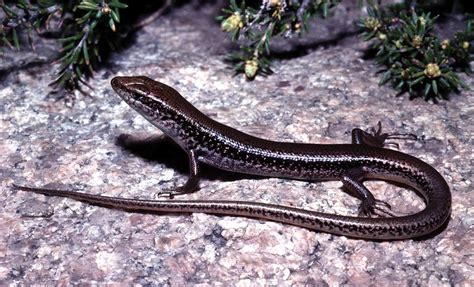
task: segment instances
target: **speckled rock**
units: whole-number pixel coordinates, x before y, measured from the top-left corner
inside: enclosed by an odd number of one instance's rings
[[[88,83],[95,88],[86,95],[76,93],[72,104],[49,97],[47,84],[55,72],[49,65],[33,65],[17,70],[10,68],[0,83],[1,134],[0,149],[1,167],[0,212],[0,285],[23,283],[49,285],[89,284],[200,285],[266,286],[271,285],[348,286],[466,286],[474,284],[473,255],[474,197],[472,191],[474,91],[466,91],[436,105],[419,99],[409,101],[388,87],[378,87],[375,62],[363,58],[367,45],[359,41],[353,31],[353,12],[339,8],[337,20],[316,21],[314,32],[302,41],[301,48],[293,52],[299,41],[292,41],[293,48],[279,42],[276,48],[279,52],[273,75],[250,82],[239,76],[234,77],[222,59],[229,45],[227,37],[212,19],[218,13],[215,7],[197,9],[185,6],[140,31],[131,47],[112,56],[109,67],[99,71]],[[127,148],[117,140],[121,133],[144,137],[161,133],[119,99],[110,88],[109,81],[114,75],[140,75],[157,79],[174,87],[201,110],[215,119],[253,135],[280,141],[318,143],[341,143],[350,141],[350,130],[355,127],[369,128],[382,120],[385,130],[418,134],[423,140],[400,142],[400,149],[433,165],[447,179],[453,194],[453,212],[447,228],[425,239],[390,242],[374,242],[350,239],[271,222],[226,216],[128,213],[62,198],[52,198],[11,189],[12,183],[75,189],[90,193],[136,198],[155,198],[158,191],[183,183],[186,179],[187,167],[186,156],[174,146],[151,138],[146,145],[133,149]],[[341,191],[339,182],[312,183],[272,178],[256,178],[225,173],[207,167],[204,172],[200,191],[182,198],[231,199],[275,203],[332,213],[357,214],[358,201]],[[423,207],[423,201],[412,192],[383,182],[368,182],[368,187],[381,199],[387,200],[401,212],[413,212]],[[463,76],[467,84],[473,88],[474,79]]]

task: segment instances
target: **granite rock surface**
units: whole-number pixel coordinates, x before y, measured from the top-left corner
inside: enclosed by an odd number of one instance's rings
[[[345,286],[468,286],[474,284],[473,185],[474,91],[470,90],[436,104],[419,99],[409,101],[406,95],[399,96],[388,86],[378,86],[377,68],[373,60],[364,57],[368,46],[357,38],[354,26],[355,12],[345,6],[336,9],[334,17],[326,21],[317,19],[310,34],[305,39],[274,43],[277,57],[273,75],[248,81],[240,75],[234,77],[222,58],[232,45],[212,18],[220,13],[216,7],[197,7],[188,5],[174,11],[139,31],[128,48],[113,55],[106,67],[97,72],[86,95],[77,93],[67,101],[50,96],[48,84],[55,72],[47,62],[49,57],[32,51],[19,53],[31,65],[21,65],[15,60],[1,62],[2,75],[0,83],[1,114],[0,172],[0,285],[17,284],[69,285],[74,284],[211,285],[263,286],[272,285]],[[131,213],[87,204],[68,199],[47,197],[11,189],[11,183],[81,190],[88,193],[135,198],[155,198],[158,191],[181,184],[186,180],[188,169],[185,154],[173,145],[156,139],[160,132],[119,99],[110,88],[110,79],[118,75],[145,75],[171,85],[199,109],[216,120],[253,135],[279,141],[314,143],[349,143],[351,128],[358,127],[368,129],[381,121],[385,130],[419,135],[420,141],[400,141],[400,149],[433,165],[448,181],[453,197],[452,217],[444,229],[426,239],[389,242],[373,242],[320,233],[292,226],[252,219],[202,214],[163,214]],[[189,199],[231,199],[289,205],[323,212],[357,215],[358,201],[342,191],[340,182],[312,182],[243,176],[205,168],[200,191],[183,197]],[[424,207],[422,200],[411,191],[379,181],[366,183],[377,197],[389,201],[399,212],[414,212]],[[149,139],[138,147],[125,146],[118,138],[122,133]],[[474,79],[462,75],[467,84],[474,88]]]

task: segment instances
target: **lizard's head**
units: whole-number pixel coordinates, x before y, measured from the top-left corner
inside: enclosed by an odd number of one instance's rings
[[[128,77],[116,77],[111,80],[112,87],[115,91],[124,101],[141,114],[147,118],[153,115],[157,116],[157,115],[162,114],[181,105],[183,101],[187,101],[174,89],[162,83],[153,80],[144,76],[130,76]]]
[[[146,106],[154,109],[155,110],[159,109],[162,104],[172,104],[178,94],[175,90],[168,86],[144,76],[131,76],[129,77],[116,77],[111,80],[112,87],[119,96],[132,107],[137,108],[137,105],[142,106]]]
[[[116,77],[111,80],[112,87],[115,91],[124,101],[148,120],[174,139],[178,129],[176,126],[177,122],[182,110],[187,111],[191,111],[195,114],[200,113],[174,89],[162,83],[153,80],[144,76],[133,76],[129,77]]]

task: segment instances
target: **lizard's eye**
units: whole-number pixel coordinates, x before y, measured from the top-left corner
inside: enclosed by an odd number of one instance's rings
[[[128,86],[128,88],[132,93],[134,97],[138,99],[139,98],[146,96],[149,94],[149,90],[143,85],[137,84],[132,85]]]

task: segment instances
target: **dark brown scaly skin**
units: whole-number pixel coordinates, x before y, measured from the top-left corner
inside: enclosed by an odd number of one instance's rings
[[[198,190],[199,174],[199,164],[204,163],[225,170],[258,175],[309,180],[340,180],[346,188],[361,200],[361,212],[370,217],[356,217],[327,214],[277,205],[241,201],[139,200],[91,195],[71,191],[15,186],[19,189],[55,196],[64,196],[91,203],[105,205],[130,210],[174,212],[198,212],[259,218],[291,224],[325,232],[359,238],[390,240],[412,238],[428,234],[439,228],[448,219],[451,209],[451,196],[449,188],[442,176],[432,167],[419,159],[397,151],[382,148],[384,140],[391,137],[378,131],[371,135],[359,129],[353,129],[353,144],[324,145],[276,142],[258,138],[244,133],[215,121],[200,112],[171,87],[142,76],[135,77],[115,77],[111,82],[113,89],[132,107],[180,145],[189,154],[191,175],[187,183],[173,192],[169,192],[169,196],[192,192]],[[366,179],[379,179],[395,181],[406,185],[420,192],[426,203],[425,209],[412,215],[395,217],[387,203],[376,200],[361,182]],[[370,218],[373,213],[383,217]]]

